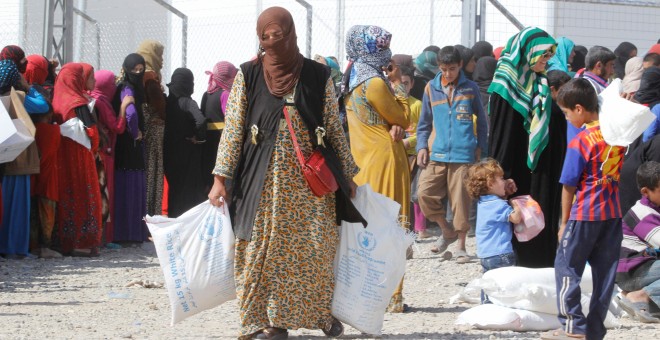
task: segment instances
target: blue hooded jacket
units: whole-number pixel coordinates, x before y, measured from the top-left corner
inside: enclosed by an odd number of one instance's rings
[[[433,80],[428,83],[424,93],[421,114],[417,129],[417,151],[428,147],[428,140],[432,130],[436,131],[435,137],[432,148],[429,153],[431,161],[451,163],[475,163],[475,151],[478,146],[483,155],[487,154],[487,139],[488,127],[487,118],[482,106],[479,87],[476,83],[466,78],[461,70],[459,77],[450,105],[447,94],[443,91],[441,83],[442,72],[438,73]],[[476,137],[474,131],[474,116],[476,116]]]

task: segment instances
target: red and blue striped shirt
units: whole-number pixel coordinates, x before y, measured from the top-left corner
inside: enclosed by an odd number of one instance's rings
[[[587,125],[585,130],[581,131],[569,144],[567,150],[560,180],[563,185],[577,187],[574,202],[572,206],[569,219],[580,221],[602,221],[614,218],[621,218],[618,187],[620,172],[625,152],[625,148],[618,146],[611,146],[606,143],[602,135],[598,120]]]

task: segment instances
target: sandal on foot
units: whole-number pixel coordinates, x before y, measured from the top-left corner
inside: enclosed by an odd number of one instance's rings
[[[271,327],[263,329],[261,332],[256,333],[258,334],[252,339],[260,339],[281,340],[288,339],[288,331],[285,329],[278,328],[272,327]]]
[[[344,327],[342,323],[337,319],[333,317],[331,322],[329,322],[326,326],[326,327],[321,329],[326,336],[332,338],[336,338],[342,336],[344,332]]]
[[[465,264],[471,262],[471,259],[467,252],[463,250],[458,250],[454,255],[456,258],[456,263],[461,264]]]
[[[449,239],[447,239],[441,236],[436,242],[433,248],[431,248],[431,252],[438,254],[438,253],[442,253],[447,250],[448,246],[458,240],[458,234],[454,237]]]
[[[418,232],[417,233],[416,239],[418,240],[425,239],[432,237],[433,235],[429,232],[425,230],[422,230]]]
[[[632,317],[636,318],[639,321],[645,323],[659,323],[660,319],[652,315],[649,311],[649,304],[646,302],[633,302],[628,299],[624,297],[619,297],[619,304],[622,309]]]
[[[567,333],[562,329],[555,329],[557,330],[546,331],[548,332],[541,333],[541,339],[544,340],[568,340],[581,339],[585,339],[585,335],[581,334],[577,334]]]

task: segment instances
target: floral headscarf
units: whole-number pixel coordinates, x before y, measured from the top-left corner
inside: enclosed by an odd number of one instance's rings
[[[10,90],[12,86],[16,85],[19,80],[20,76],[16,64],[11,60],[6,59],[0,61],[0,93],[4,93]]]
[[[348,82],[347,92],[351,92],[355,88],[370,78],[379,77],[389,83],[383,74],[381,67],[388,65],[393,54],[390,49],[391,33],[378,26],[357,25],[350,28],[347,34],[346,45],[346,51],[349,59],[352,63],[352,67]]]

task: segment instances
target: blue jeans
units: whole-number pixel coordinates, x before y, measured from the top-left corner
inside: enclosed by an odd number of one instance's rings
[[[480,259],[483,270],[484,273],[490,270],[499,268],[503,267],[516,266],[516,256],[514,252],[510,253],[502,254]]]
[[[516,256],[513,252],[511,253],[502,254],[480,259],[481,263],[484,273],[490,270],[499,268],[503,267],[516,266]],[[491,303],[484,291],[482,289],[481,294],[481,304],[487,304]]]

